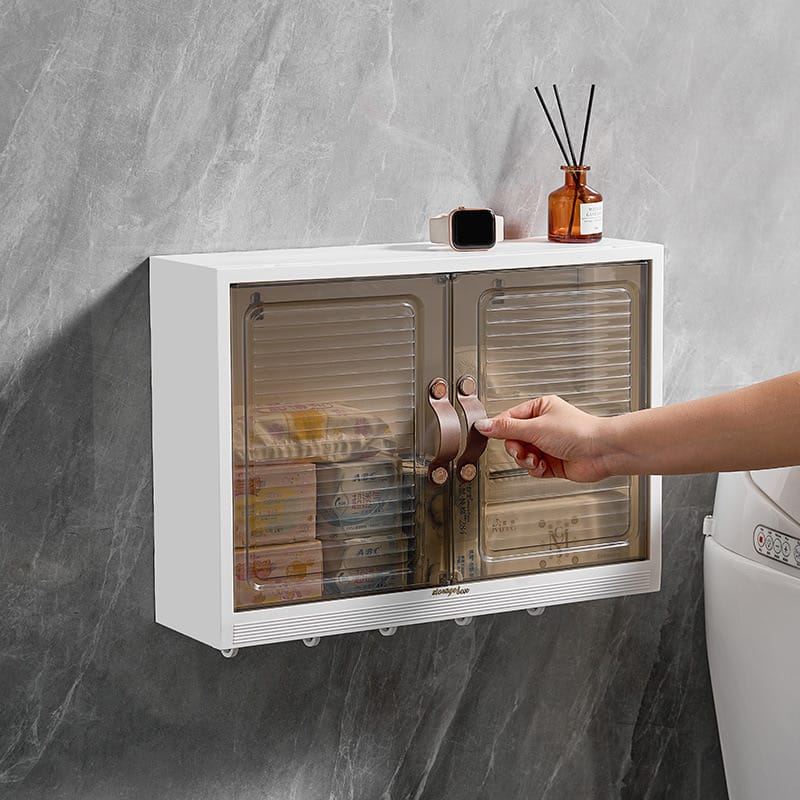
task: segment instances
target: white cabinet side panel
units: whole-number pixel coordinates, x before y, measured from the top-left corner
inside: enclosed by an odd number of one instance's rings
[[[156,618],[158,622],[216,647],[219,642],[222,608],[220,593],[220,447],[224,437],[220,430],[216,274],[155,258],[150,260],[150,294],[153,412],[153,440]]]

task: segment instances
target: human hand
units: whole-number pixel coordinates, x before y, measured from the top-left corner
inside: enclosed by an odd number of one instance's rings
[[[557,396],[545,396],[526,401],[490,419],[478,420],[474,427],[488,438],[505,440],[505,450],[533,477],[558,477],[580,482],[595,482],[612,474],[608,464],[609,451],[603,444],[603,433],[608,420],[581,411]]]

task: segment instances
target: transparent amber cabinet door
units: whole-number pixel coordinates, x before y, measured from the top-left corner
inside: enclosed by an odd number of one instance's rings
[[[476,376],[477,392],[489,416],[534,397],[555,393],[579,408],[597,415],[615,415],[646,406],[648,318],[647,263],[634,263],[534,269],[462,276],[456,283],[454,297],[455,381],[462,373]],[[474,482],[460,482],[456,490],[454,556],[459,579],[466,580],[643,559],[648,555],[646,483],[635,476],[616,477],[592,484],[576,484],[562,479],[532,479],[507,455],[501,442],[489,442]]]
[[[425,398],[429,380],[447,371],[446,291],[441,281],[430,278],[273,285],[238,285],[231,290],[233,479],[234,491],[234,608],[240,610],[397,590],[438,582],[440,573],[447,569],[441,514],[447,487],[432,487],[424,466],[435,443],[429,435]]]

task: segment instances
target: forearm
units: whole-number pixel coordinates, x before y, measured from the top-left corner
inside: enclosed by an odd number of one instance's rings
[[[603,436],[608,437],[609,446],[607,464],[611,474],[678,474],[764,468],[800,464],[800,371],[731,392],[678,404],[635,412],[604,421]]]

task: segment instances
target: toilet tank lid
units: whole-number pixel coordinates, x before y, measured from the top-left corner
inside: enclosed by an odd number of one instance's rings
[[[800,466],[794,466],[774,469],[753,471],[749,474],[757,487],[780,509],[800,525]]]

